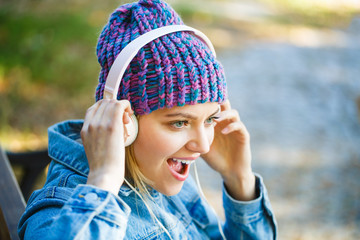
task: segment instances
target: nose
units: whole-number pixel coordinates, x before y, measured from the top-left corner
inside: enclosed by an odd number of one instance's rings
[[[205,127],[201,127],[193,130],[190,139],[188,142],[186,146],[188,150],[202,154],[209,152],[210,148],[213,138],[214,132],[213,134],[213,129],[209,129]]]

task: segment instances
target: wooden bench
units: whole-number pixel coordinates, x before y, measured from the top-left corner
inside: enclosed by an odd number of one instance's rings
[[[47,150],[34,152],[14,153],[4,151],[0,145],[0,192],[1,190],[0,199],[0,239],[19,239],[17,232],[17,224],[22,214],[24,213],[26,205],[25,199],[27,200],[30,195],[36,180],[50,161]],[[19,185],[15,176],[11,165],[17,165],[23,168],[24,173]]]

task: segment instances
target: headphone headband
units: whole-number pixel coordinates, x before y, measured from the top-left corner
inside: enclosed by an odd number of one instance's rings
[[[188,26],[184,25],[169,25],[152,30],[140,36],[132,41],[119,53],[112,66],[110,70],[105,84],[104,93],[104,98],[111,99],[116,99],[119,86],[122,79],[124,73],[127,67],[138,52],[141,48],[150,42],[162,36],[166,35],[170,33],[182,31],[187,31],[191,32],[206,44],[210,49],[216,58],[215,50],[210,40],[203,33],[198,30]]]

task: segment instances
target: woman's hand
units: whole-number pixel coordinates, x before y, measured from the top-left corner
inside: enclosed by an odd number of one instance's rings
[[[251,164],[250,136],[245,126],[241,121],[238,112],[230,107],[230,103],[228,100],[223,104],[221,106],[221,112],[219,115],[219,119],[216,120],[215,133],[214,139],[209,152],[201,157],[216,171],[220,173],[224,181],[227,190],[232,197],[238,200],[246,201],[255,199],[255,177],[252,171]]]
[[[126,139],[126,131],[124,125],[130,122],[131,120],[129,116],[133,113],[129,101],[125,100],[114,100],[102,99],[88,109],[84,120],[84,124],[81,132],[81,136],[89,164],[90,171],[88,177],[87,183],[109,191],[117,195],[120,188],[124,180],[125,170],[125,147],[124,143]]]

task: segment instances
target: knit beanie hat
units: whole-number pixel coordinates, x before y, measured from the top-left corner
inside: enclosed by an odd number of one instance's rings
[[[175,32],[160,37],[142,47],[126,69],[118,91],[117,99],[128,99],[136,115],[147,114],[157,109],[209,102],[223,102],[226,98],[227,92],[224,72],[221,64],[217,61],[209,48],[200,39],[188,32]],[[117,56],[128,43],[147,32],[162,26],[184,24],[177,13],[166,3],[160,0],[140,0],[139,2],[127,4],[119,7],[110,17],[109,21],[100,34],[96,50],[101,69],[99,76],[99,83],[96,90],[96,101],[102,99],[106,79],[110,69]]]

